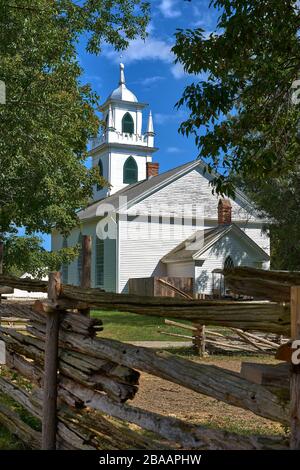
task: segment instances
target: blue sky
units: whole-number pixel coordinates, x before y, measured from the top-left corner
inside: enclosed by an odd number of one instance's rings
[[[174,57],[170,50],[175,41],[174,34],[177,28],[190,28],[201,27],[210,33],[213,29],[216,21],[216,10],[208,8],[209,0],[151,0],[151,21],[148,28],[148,36],[146,40],[137,39],[131,42],[128,49],[121,55],[110,47],[104,46],[100,56],[87,55],[82,44],[79,50],[81,66],[84,70],[83,81],[91,83],[92,87],[101,96],[101,102],[104,102],[106,98],[118,84],[120,60],[125,64],[126,86],[137,95],[139,101],[148,103],[149,107],[145,111],[146,118],[150,108],[153,114],[156,137],[155,145],[160,148],[153,158],[160,163],[161,172],[168,169],[194,159],[197,155],[197,150],[194,143],[193,138],[188,139],[178,134],[178,127],[187,115],[183,109],[178,111],[173,107],[180,97],[186,85],[192,82],[196,79],[185,74],[180,64],[174,64]]]
[[[139,101],[148,103],[149,107],[145,111],[144,126],[150,108],[152,110],[156,135],[154,144],[160,149],[154,156],[154,160],[159,162],[161,172],[195,159],[198,153],[192,137],[188,138],[184,137],[178,133],[178,127],[188,114],[182,109],[178,111],[174,107],[181,96],[185,86],[195,81],[196,77],[186,75],[179,64],[174,65],[174,57],[171,52],[171,48],[175,41],[174,35],[178,27],[183,29],[200,27],[209,33],[214,30],[217,17],[217,11],[209,7],[210,0],[150,0],[151,6],[151,19],[148,29],[148,36],[146,40],[137,39],[131,42],[128,49],[121,54],[105,44],[100,56],[90,55],[85,51],[84,40],[78,47],[80,64],[83,69],[82,83],[91,83],[93,89],[100,95],[100,103],[103,103],[112,90],[118,86],[119,74],[119,63],[123,62],[125,66],[126,86],[138,96]],[[43,237],[45,248],[50,249],[50,237]]]

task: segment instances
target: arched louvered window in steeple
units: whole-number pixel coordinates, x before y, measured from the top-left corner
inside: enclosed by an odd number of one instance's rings
[[[138,180],[138,169],[137,164],[135,160],[131,155],[125,162],[124,164],[123,171],[123,183],[128,184],[132,184],[137,182]]]
[[[103,164],[100,158],[98,162],[98,167],[99,175],[102,176],[103,176]],[[104,188],[103,187],[103,186],[99,184],[97,184],[97,189],[98,191]]]
[[[123,117],[122,120],[122,131],[123,133],[132,134],[134,133],[134,122],[132,117],[130,113],[126,112]]]

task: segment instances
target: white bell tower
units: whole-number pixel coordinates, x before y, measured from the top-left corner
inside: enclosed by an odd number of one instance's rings
[[[124,188],[129,184],[134,184],[147,178],[147,163],[152,163],[152,154],[158,149],[154,147],[154,130],[151,110],[148,116],[147,130],[143,133],[143,110],[148,104],[138,102],[137,98],[126,86],[125,82],[124,65],[120,63],[120,74],[119,85],[109,96],[101,108],[106,125],[101,134],[97,138],[93,139],[91,154],[93,158],[93,166],[98,166],[99,170],[105,179],[111,184],[111,188],[95,188],[94,199],[98,200],[116,192]]]

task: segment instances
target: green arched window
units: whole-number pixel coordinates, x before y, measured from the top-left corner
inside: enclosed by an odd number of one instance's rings
[[[103,176],[103,165],[101,159],[99,159],[98,163],[98,167],[99,175],[102,176]],[[97,189],[98,191],[102,189],[104,189],[102,188],[104,187],[99,184],[97,184]]]
[[[135,160],[131,155],[125,162],[124,164],[123,171],[123,183],[128,184],[132,184],[137,182],[138,180],[138,169],[137,164]]]
[[[134,122],[132,117],[130,113],[126,112],[122,119],[122,131],[123,133],[132,134],[134,133]]]
[[[234,262],[231,256],[227,256],[224,263],[224,267],[225,271],[226,269],[230,269],[234,268]]]
[[[63,284],[67,284],[68,282],[68,265],[67,263],[63,263],[61,267],[61,271],[62,279]],[[65,236],[63,239],[62,247],[63,249],[68,248],[68,244],[67,239]]]
[[[77,262],[77,267],[78,281],[78,285],[80,285],[81,284],[82,272],[83,257],[82,246],[83,238],[81,233],[80,233],[78,238],[79,252]]]

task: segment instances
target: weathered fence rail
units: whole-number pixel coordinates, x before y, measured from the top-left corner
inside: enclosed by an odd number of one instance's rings
[[[240,378],[238,374],[205,364],[199,364],[165,353],[161,353],[111,340],[93,338],[88,328],[90,319],[83,317],[87,327],[84,335],[70,329],[61,328],[59,336],[59,371],[58,400],[65,405],[58,406],[58,448],[84,448],[84,439],[75,438],[72,433],[82,433],[81,427],[74,423],[72,429],[66,417],[66,406],[70,406],[69,415],[75,419],[78,406],[82,417],[86,407],[91,407],[105,415],[134,424],[155,433],[172,442],[190,448],[228,448],[233,445],[237,448],[272,448],[285,447],[276,439],[264,439],[253,436],[250,441],[235,434],[230,435],[224,442],[225,432],[209,430],[202,426],[194,426],[125,404],[128,399],[133,398],[138,389],[139,372],[133,368],[150,373],[231,404],[251,410],[259,415],[287,424],[289,420],[288,410],[283,407],[281,401],[267,389]],[[5,379],[0,380],[0,390],[11,396],[37,418],[42,417],[42,389],[44,385],[43,375],[45,344],[45,328],[41,329],[42,321],[37,322],[37,313],[32,309],[31,327],[36,327],[37,336],[31,336],[4,328],[0,329],[0,339],[5,341],[7,348],[7,366],[17,371],[37,386],[31,394]],[[121,441],[121,446],[139,444],[142,448],[146,448],[138,433],[134,439],[132,434],[132,441]],[[30,440],[35,445],[41,443],[41,437],[35,432],[29,432]],[[111,448],[100,446],[98,441],[90,448]],[[31,317],[27,305],[23,312]],[[17,417],[14,416],[14,427],[18,427]],[[23,436],[24,425],[18,435]],[[5,410],[0,411],[0,421]],[[95,419],[100,419],[96,414]]]
[[[0,421],[26,441],[32,447],[75,449],[175,448],[222,449],[271,449],[286,448],[287,443],[279,439],[254,436],[242,436],[191,424],[138,408],[127,403],[138,391],[139,373],[145,372],[175,383],[201,394],[207,395],[228,404],[248,410],[260,416],[291,426],[291,448],[300,448],[299,435],[300,408],[299,399],[299,372],[297,367],[291,370],[291,416],[289,396],[285,398],[273,388],[247,379],[239,374],[211,365],[190,361],[165,352],[158,352],[113,340],[101,338],[102,322],[81,314],[92,307],[179,319],[186,319],[202,324],[286,334],[294,338],[299,337],[300,305],[298,301],[298,290],[292,290],[292,316],[289,305],[272,302],[209,301],[143,297],[108,293],[96,289],[61,285],[59,273],[50,276],[49,285],[26,279],[19,280],[0,275],[0,285],[25,289],[48,290],[48,301],[36,301],[34,306],[9,303],[0,305],[0,317],[15,317],[29,320],[26,333],[0,327],[0,340],[5,341],[7,356],[6,362],[8,369],[16,370],[24,379],[18,383],[12,381],[9,375],[0,378],[0,392],[16,401],[38,422],[34,429],[20,419],[15,410],[0,402]],[[146,436],[137,429],[144,429],[154,434]],[[27,379],[33,386],[29,389],[23,386]],[[132,429],[127,424],[131,423],[139,428]]]
[[[190,300],[161,297],[143,297],[134,295],[110,293],[99,289],[91,289],[68,285],[61,285],[60,292],[58,292],[56,305],[57,309],[84,309],[89,307],[98,308],[102,310],[116,310],[166,318],[183,319],[207,325],[222,326],[282,334],[290,335],[290,310],[289,305],[282,305],[275,302],[248,302],[213,300]],[[0,275],[0,283],[19,288],[17,279]],[[37,288],[38,283],[28,279],[26,281],[28,289]],[[24,278],[21,283],[24,289]]]
[[[226,285],[236,293],[252,296],[258,299],[263,299],[278,302],[290,302],[290,287],[300,285],[300,272],[274,271],[270,271],[248,267],[238,267],[224,271]]]
[[[268,334],[266,338],[262,333],[250,332],[235,328],[227,328],[226,332],[214,331],[205,327],[207,326],[194,323],[191,325],[184,324],[176,321],[165,319],[165,325],[175,327],[179,329],[188,330],[190,334],[173,333],[165,329],[158,328],[158,332],[164,335],[183,339],[190,340],[193,345],[195,350],[200,356],[204,356],[212,352],[218,351],[227,352],[242,352],[272,354],[277,350],[284,340],[282,336]]]

